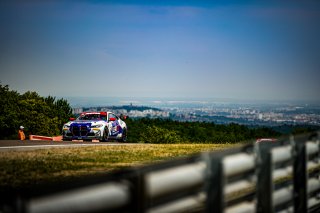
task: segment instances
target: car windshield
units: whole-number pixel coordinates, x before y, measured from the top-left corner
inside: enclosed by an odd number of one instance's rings
[[[78,120],[98,120],[102,119],[100,115],[101,114],[85,114],[80,116],[79,115]]]

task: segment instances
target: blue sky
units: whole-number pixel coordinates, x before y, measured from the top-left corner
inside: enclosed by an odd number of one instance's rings
[[[320,1],[240,1],[212,1],[160,1],[71,1],[32,1],[0,1],[0,80],[3,85],[9,84],[10,88],[22,93],[29,90],[35,91],[44,96],[51,95],[61,97],[80,96],[105,97],[198,98],[221,98],[263,100],[293,100],[320,101]]]

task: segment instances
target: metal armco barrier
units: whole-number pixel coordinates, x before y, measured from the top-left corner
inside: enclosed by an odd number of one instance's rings
[[[249,145],[219,152],[207,152],[185,158],[181,158],[151,165],[119,171],[104,175],[87,178],[78,182],[65,182],[54,185],[38,187],[34,189],[16,191],[1,195],[0,206],[0,212],[22,212],[31,213],[54,212],[119,212],[152,213],[189,212],[199,212],[240,213],[255,212],[259,213],[290,212],[300,213],[320,211],[320,133],[313,133],[307,135],[282,138],[275,142],[269,143],[261,143]]]

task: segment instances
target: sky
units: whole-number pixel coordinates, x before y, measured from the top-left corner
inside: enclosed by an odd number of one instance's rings
[[[198,1],[194,0],[184,1],[136,1],[132,0],[104,1],[28,0],[2,0],[0,4],[0,83],[18,92],[35,91],[43,96],[72,97],[125,97],[138,98],[142,97],[161,98],[221,98],[259,100],[299,100],[320,102],[320,1]]]

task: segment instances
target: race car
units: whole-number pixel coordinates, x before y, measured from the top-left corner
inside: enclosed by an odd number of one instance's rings
[[[75,119],[71,117],[69,122],[63,125],[62,132],[63,140],[69,141],[74,140],[80,140],[87,141],[98,140],[101,142],[105,142],[111,140],[115,140],[123,142],[127,141],[127,125],[123,120],[127,117],[123,116],[118,117],[114,113],[110,112],[85,112],[81,113],[79,117]]]

